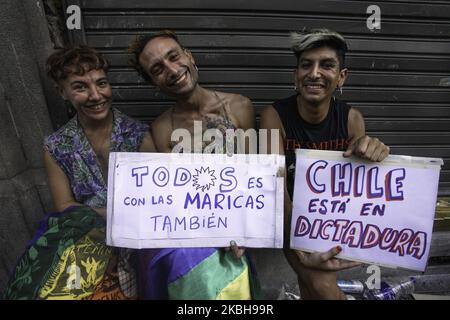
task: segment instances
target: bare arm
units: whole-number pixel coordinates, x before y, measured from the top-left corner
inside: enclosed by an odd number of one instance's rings
[[[72,193],[69,181],[66,175],[58,165],[52,157],[48,151],[44,151],[44,164],[46,169],[49,185],[50,191],[52,195],[53,201],[54,206],[57,211],[62,211],[70,206],[75,205],[82,205],[75,201],[74,197]]]
[[[294,250],[290,248],[290,237],[292,213],[292,202],[287,190],[287,185],[285,182],[284,195],[284,246],[283,250],[288,262],[297,275],[299,287],[303,299],[345,299],[345,296],[337,285],[336,272],[333,271],[350,267],[356,264],[338,259],[333,257],[339,253],[335,247],[326,252],[320,253],[305,253],[299,250]],[[277,153],[284,155],[284,146],[283,141],[285,137],[285,131],[281,120],[276,110],[272,106],[263,110],[261,114],[261,129],[268,129],[268,134],[267,138],[268,144],[268,153]],[[272,141],[270,133],[270,130],[278,130],[278,141]]]
[[[170,143],[171,141],[172,125],[169,113],[171,111],[167,111],[159,116],[152,124],[152,133],[154,145],[157,152],[165,153],[169,153],[172,151]]]
[[[348,125],[347,123],[348,130],[348,134],[351,141],[351,142],[355,141],[364,136],[365,136],[365,124],[364,119],[362,113],[358,110],[354,108],[351,108],[349,112],[348,119]]]
[[[156,152],[156,148],[150,131],[145,134],[145,135],[139,149],[139,152]]]
[[[52,157],[48,151],[44,151],[44,164],[46,169],[51,195],[52,193],[53,202],[55,209],[60,212],[66,209],[71,206],[82,206],[82,204],[76,201],[73,195],[70,185],[69,180],[66,175]],[[106,208],[92,208],[100,215],[103,217],[106,217]]]
[[[230,112],[229,113],[232,121],[236,128],[241,129],[245,132],[250,129],[255,129],[255,115],[254,108],[252,102],[248,98],[241,95],[233,94],[227,94],[231,97],[229,103]],[[243,138],[246,140],[238,140],[238,144],[244,148],[243,150],[246,154],[253,153],[257,153],[257,139],[254,139],[254,141],[250,141],[250,138]],[[239,147],[237,152],[242,152]],[[251,132],[249,136],[252,136]],[[254,145],[250,145],[251,142]]]
[[[348,132],[350,140],[350,144],[343,156],[348,157],[354,155],[367,160],[379,162],[385,159],[389,155],[390,149],[381,141],[377,138],[373,138],[366,135],[364,119],[360,111],[357,110],[351,107],[348,118]]]
[[[285,136],[283,125],[276,110],[271,106],[264,109],[261,114],[260,125],[260,129],[267,129],[267,153],[270,154],[274,153],[277,154],[284,155],[284,145],[283,140]],[[271,141],[273,137],[276,141]]]
[[[233,117],[237,123],[237,127],[245,130],[255,128],[255,114],[253,105],[250,99],[241,95],[235,95],[230,104]]]

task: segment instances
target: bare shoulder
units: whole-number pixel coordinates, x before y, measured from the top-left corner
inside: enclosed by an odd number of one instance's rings
[[[361,121],[365,121],[364,120],[362,113],[357,109],[353,107],[351,107],[349,111],[348,120],[349,122],[353,123]]]
[[[171,109],[168,109],[154,120],[151,125],[151,131],[156,149],[160,152],[166,152],[170,147],[170,139],[172,128],[171,113]]]
[[[277,118],[279,121],[279,117],[278,113],[273,106],[266,106],[261,112],[261,118],[269,119],[273,118]]]
[[[353,107],[352,107],[349,112],[348,118],[348,122],[347,126],[349,138],[354,139],[358,138],[365,135],[365,127],[364,118],[361,112],[357,109]]]
[[[152,123],[152,127],[159,126],[166,126],[171,123],[171,108],[170,108],[164,112],[157,117]]]
[[[255,114],[253,105],[250,99],[242,95],[238,94],[219,92],[219,97],[225,102],[225,106],[227,109],[227,111],[235,125],[239,128],[247,129],[255,127]]]
[[[272,129],[282,129],[284,132],[284,128],[281,120],[278,113],[273,106],[269,106],[264,108],[261,112],[260,117],[261,115],[261,128]]]
[[[248,97],[238,94],[229,94],[230,96],[230,107],[236,109],[240,109],[244,108],[253,109],[253,105],[251,101]]]
[[[253,108],[252,102],[251,101],[248,97],[238,94],[221,92],[217,92],[218,96],[225,102],[225,104],[229,109],[229,110],[233,112],[233,111],[244,108]]]

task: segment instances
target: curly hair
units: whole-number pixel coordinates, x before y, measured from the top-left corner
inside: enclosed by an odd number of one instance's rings
[[[139,58],[145,47],[151,40],[159,37],[168,38],[172,39],[177,42],[180,47],[184,50],[184,46],[181,43],[176,33],[170,30],[162,30],[152,34],[147,34],[136,36],[135,40],[131,43],[128,49],[128,53],[133,54],[133,57],[129,60],[129,64],[137,71],[140,76],[151,84],[154,84],[150,76],[146,72],[139,62]]]
[[[100,52],[90,47],[82,45],[77,46],[68,46],[57,51],[48,57],[46,65],[47,67],[47,75],[57,83],[65,79],[71,74],[82,75],[92,70],[98,70],[100,69],[107,73],[110,65],[109,63]]]

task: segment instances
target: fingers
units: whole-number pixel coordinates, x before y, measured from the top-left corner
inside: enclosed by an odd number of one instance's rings
[[[389,154],[390,153],[390,149],[389,147],[384,145],[385,148],[384,149],[381,153],[380,156],[379,156],[377,161],[380,162],[384,160]]]
[[[245,251],[245,248],[241,247],[238,247],[235,241],[231,241],[230,243],[230,247],[233,252],[234,256],[238,259],[241,258]]]
[[[345,157],[349,157],[352,155],[360,156],[361,157],[366,151],[370,138],[367,136],[362,136],[356,140],[352,141],[343,155]]]
[[[385,159],[389,154],[390,149],[381,141],[377,138],[373,138],[368,136],[364,136],[355,141],[355,142],[352,146],[350,151],[350,147],[344,154],[344,156],[349,156],[353,154],[365,159],[376,162],[379,162]]]
[[[371,138],[367,136],[364,136],[360,138],[354,143],[353,150],[353,154],[358,155],[356,156],[362,157],[366,154]]]
[[[382,142],[379,139],[375,138],[371,138],[369,145],[365,154],[365,158],[372,161],[377,162],[381,161],[385,158],[386,158],[389,153],[389,148]]]
[[[343,157],[348,157],[352,156],[353,152],[353,145],[350,145],[347,150],[343,153]]]
[[[302,264],[306,265],[306,256],[304,252],[299,250],[293,250],[299,259]]]
[[[340,246],[336,246],[325,252],[319,254],[319,258],[322,263],[327,261],[334,257],[342,251],[342,249]]]
[[[344,269],[346,269],[361,266],[364,264],[359,262],[353,261],[351,261],[340,259],[339,258],[340,262],[340,267]],[[341,268],[340,270],[342,270]]]
[[[331,259],[333,260],[331,264],[328,269],[328,270],[335,271],[339,271],[351,268],[357,267],[362,265],[362,263],[352,261],[344,260],[336,258]]]

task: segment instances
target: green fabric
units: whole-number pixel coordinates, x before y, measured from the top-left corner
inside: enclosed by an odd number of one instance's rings
[[[56,216],[52,216],[46,221],[46,225],[41,226],[43,232],[28,248],[20,259],[9,282],[4,295],[4,299],[38,299],[40,290],[46,285],[55,280],[54,275],[58,268],[61,258],[66,250],[85,237],[89,234],[97,238],[101,235],[101,239],[96,239],[103,241],[98,246],[107,247],[104,243],[105,221],[94,211],[87,207],[78,206],[80,207],[74,207]],[[102,253],[103,258],[110,255],[110,248],[107,252]]]
[[[239,276],[246,268],[248,263],[243,263],[241,259],[237,259],[229,252],[227,253],[222,250],[219,250],[213,254],[192,269],[188,274],[169,284],[169,295],[171,299],[196,299],[200,300],[215,299],[222,289]],[[243,257],[245,262],[247,262],[247,258]]]

